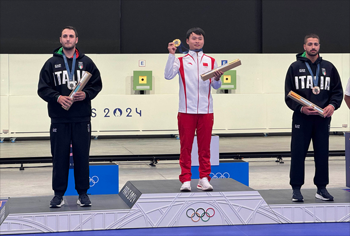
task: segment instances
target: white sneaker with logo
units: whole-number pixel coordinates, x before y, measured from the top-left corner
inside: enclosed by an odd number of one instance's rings
[[[205,177],[201,179],[200,178],[197,186],[198,189],[205,191],[212,191],[213,189],[213,187],[209,182],[207,177]]]
[[[183,183],[180,189],[180,191],[186,192],[190,192],[191,190],[191,181],[187,181]]]

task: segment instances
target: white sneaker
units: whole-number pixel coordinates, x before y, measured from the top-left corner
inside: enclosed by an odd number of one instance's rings
[[[187,181],[183,183],[180,189],[180,191],[186,192],[190,192],[191,190],[191,181]]]
[[[197,188],[202,190],[205,191],[212,191],[213,189],[213,187],[209,182],[207,177],[205,177],[201,179],[200,178],[197,186]]]

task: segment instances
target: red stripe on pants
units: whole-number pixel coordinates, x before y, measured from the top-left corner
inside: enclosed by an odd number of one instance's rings
[[[179,179],[182,183],[191,180],[191,155],[194,136],[196,131],[197,135],[198,151],[199,164],[199,168],[200,178],[207,177],[210,182],[211,165],[210,162],[210,150],[211,136],[213,124],[213,113],[207,114],[196,114],[178,113],[178,126],[180,138],[180,143],[181,147],[180,154],[180,159],[179,161],[181,169],[181,174],[179,175]]]

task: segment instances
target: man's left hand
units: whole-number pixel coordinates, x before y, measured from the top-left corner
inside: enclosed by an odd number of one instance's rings
[[[83,101],[86,97],[86,96],[85,92],[81,91],[77,92],[76,92],[73,97],[73,100],[74,102],[79,101]]]
[[[217,81],[219,81],[221,77],[223,74],[223,72],[219,70],[220,71],[216,71],[214,74],[214,79]]]
[[[334,108],[332,105],[329,105],[322,110],[324,110],[323,114],[325,118],[327,117],[331,117],[333,114],[335,109]]]

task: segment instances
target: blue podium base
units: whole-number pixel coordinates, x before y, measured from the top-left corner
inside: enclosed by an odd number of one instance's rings
[[[90,188],[88,191],[88,195],[98,195],[115,194],[119,194],[119,166],[114,164],[106,164],[102,165],[90,165]],[[68,185],[67,190],[64,196],[78,195],[75,189],[74,170],[72,167],[69,171]]]
[[[218,165],[214,166],[213,164],[211,167],[211,173],[210,175],[212,179],[219,179],[230,178],[235,180],[247,186],[249,186],[249,164],[250,163],[239,160],[240,161],[226,162],[222,162]],[[191,169],[192,175],[192,179],[199,179],[199,167],[197,166],[192,166]]]

